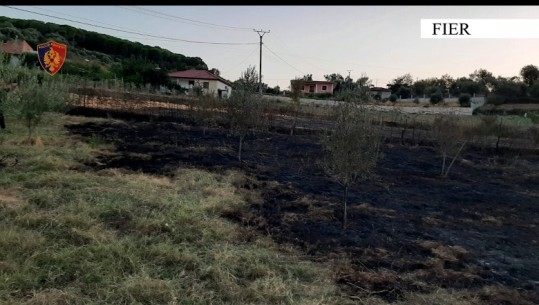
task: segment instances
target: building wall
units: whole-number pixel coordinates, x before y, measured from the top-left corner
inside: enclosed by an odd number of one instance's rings
[[[319,83],[315,83],[313,84],[304,84],[302,91],[304,93],[333,93],[333,85],[332,83],[328,84]],[[314,90],[316,90],[314,92],[310,92],[310,86],[311,86],[313,85],[315,86]],[[326,86],[327,87],[326,90],[322,90],[322,86]]]
[[[373,97],[374,96],[378,94],[381,96],[381,99],[385,99],[387,98],[388,100],[391,95],[391,91],[370,91]]]
[[[212,80],[190,79],[185,79],[175,78],[177,84],[181,86],[182,88],[186,88],[190,89],[193,87],[189,85],[189,81],[194,81],[196,87],[197,86],[203,87],[204,81],[209,83],[208,89],[203,89],[204,94],[210,94],[218,98],[218,89],[225,90],[222,94],[223,98],[229,97],[233,89],[228,85],[220,81],[216,80]]]

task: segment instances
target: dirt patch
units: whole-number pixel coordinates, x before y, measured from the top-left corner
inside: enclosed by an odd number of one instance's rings
[[[27,205],[27,202],[22,199],[22,195],[20,191],[16,189],[0,189],[0,207],[4,206],[10,209],[20,209]]]
[[[243,162],[238,162],[235,154],[238,140],[224,128],[185,128],[186,122],[145,122],[133,121],[126,123],[80,124],[66,126],[74,133],[86,136],[96,134],[117,148],[115,154],[100,156],[93,166],[97,169],[118,168],[172,176],[178,168],[193,167],[222,172],[230,169],[241,170],[253,178],[252,182],[237,187],[260,193],[265,202],[252,205],[251,210],[227,211],[225,216],[269,235],[279,242],[295,245],[318,261],[335,262],[336,279],[347,293],[358,295],[375,294],[389,301],[399,300],[406,291],[429,292],[441,287],[477,291],[483,287],[500,285],[518,295],[513,304],[525,304],[518,299],[539,303],[539,206],[536,195],[539,190],[539,155],[537,151],[517,152],[506,151],[504,155],[496,155],[493,151],[468,149],[462,154],[466,161],[455,164],[448,179],[439,179],[441,160],[434,150],[427,146],[385,145],[376,178],[350,189],[349,229],[342,231],[342,188],[328,177],[318,165],[321,150],[316,134],[289,135],[276,133],[265,133],[249,136],[244,143]],[[517,168],[512,160],[515,154],[528,165]],[[120,230],[127,229],[115,223],[110,224]]]

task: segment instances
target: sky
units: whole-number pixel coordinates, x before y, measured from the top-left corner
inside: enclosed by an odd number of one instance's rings
[[[384,87],[394,79],[408,73],[416,80],[437,77],[447,74],[455,78],[468,76],[478,69],[485,69],[497,76],[518,76],[521,68],[531,64],[539,66],[539,38],[509,38],[435,39],[421,38],[420,19],[539,19],[539,6],[387,6],[237,6],[112,6],[15,6],[0,6],[0,15],[12,18],[30,19],[67,25],[167,49],[178,54],[199,57],[211,68],[217,68],[223,77],[232,81],[237,80],[249,66],[254,66],[259,72],[260,50],[260,35],[253,30],[270,31],[263,36],[262,59],[262,81],[271,87],[278,86],[282,89],[288,89],[291,79],[312,73],[314,80],[324,80],[324,75],[336,73],[356,79],[366,75],[376,87]]]

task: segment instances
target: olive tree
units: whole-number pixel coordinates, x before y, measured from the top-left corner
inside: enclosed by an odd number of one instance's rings
[[[305,75],[304,78],[297,78],[291,81],[291,86],[290,86],[293,105],[293,119],[292,126],[290,131],[290,135],[294,134],[297,122],[297,119],[300,108],[300,99],[302,92],[302,88],[303,90]]]
[[[382,137],[379,129],[371,124],[372,111],[357,103],[342,103],[335,108],[335,120],[333,128],[322,138],[322,146],[325,152],[322,164],[326,172],[336,181],[343,186],[343,229],[347,228],[347,212],[348,190],[351,185],[367,180],[373,176],[379,160]]]
[[[46,112],[63,111],[69,106],[69,95],[67,85],[59,79],[48,78],[45,82],[40,80],[39,74],[44,72],[27,70],[19,75],[16,88],[10,91],[7,97],[8,111],[13,113],[19,119],[23,120],[28,130],[28,140],[31,144],[34,131],[41,121],[43,116]]]
[[[246,71],[242,73],[240,80],[236,82],[236,85],[230,97],[225,101],[226,105],[226,112],[227,120],[230,126],[231,131],[239,137],[238,154],[238,160],[241,162],[243,140],[250,132],[254,132],[264,126],[262,118],[263,108],[262,98],[257,92],[257,85],[258,79],[254,68],[249,67]]]
[[[432,134],[435,146],[442,157],[441,176],[445,178],[448,176],[449,172],[455,161],[464,148],[468,141],[463,127],[460,123],[460,118],[456,115],[450,114],[452,115],[439,115],[434,119],[432,127]],[[451,162],[447,165],[449,158],[451,158]]]

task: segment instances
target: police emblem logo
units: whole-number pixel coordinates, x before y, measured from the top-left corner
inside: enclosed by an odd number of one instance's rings
[[[49,41],[49,42],[41,44],[37,46],[38,57],[40,64],[45,71],[52,76],[56,74],[61,68],[65,60],[67,51],[67,45],[59,43],[53,41]]]

